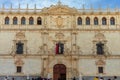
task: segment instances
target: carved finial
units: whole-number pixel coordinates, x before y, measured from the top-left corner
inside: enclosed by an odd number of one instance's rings
[[[34,4],[34,13],[36,13],[36,4]]]
[[[93,13],[93,9],[94,11],[93,6],[91,3],[90,11],[91,9],[91,13]]]
[[[99,5],[99,9],[98,9],[101,14],[101,5]]]
[[[107,5],[107,12],[111,11],[110,10],[109,5]]]
[[[82,6],[83,6],[83,9],[85,9],[84,3]]]
[[[4,9],[4,4],[2,4],[2,9]]]
[[[34,9],[36,9],[36,4],[34,4]]]
[[[93,5],[91,3],[90,9],[92,10],[93,9]]]
[[[28,10],[29,6],[27,3],[27,8]]]
[[[115,11],[118,12],[119,12],[118,6],[116,4]]]
[[[10,8],[12,9],[12,2]]]
[[[58,5],[61,5],[62,4],[60,0],[58,0]]]
[[[20,2],[19,4],[19,10],[20,8]]]
[[[101,10],[101,5],[99,5],[99,10]]]

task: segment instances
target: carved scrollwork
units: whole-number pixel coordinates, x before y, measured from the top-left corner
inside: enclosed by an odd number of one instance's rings
[[[104,60],[100,59],[97,61],[96,60],[96,65],[101,66],[105,65],[106,64]]]
[[[22,40],[20,39],[24,40],[25,38],[25,33],[21,32],[18,32],[16,35],[16,39],[20,40],[18,39]]]
[[[20,66],[24,65],[24,63],[22,59],[20,58],[22,57],[17,57],[16,61],[15,59],[15,64],[16,66]]]

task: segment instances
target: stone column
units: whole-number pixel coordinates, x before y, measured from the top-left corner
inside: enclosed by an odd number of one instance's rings
[[[43,60],[43,64],[42,68],[43,66],[42,73],[43,77],[46,77],[47,73],[47,58],[44,57]]]

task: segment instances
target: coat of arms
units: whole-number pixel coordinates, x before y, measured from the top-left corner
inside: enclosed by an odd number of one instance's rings
[[[59,28],[63,27],[63,18],[60,16],[59,15],[56,19],[56,23]]]

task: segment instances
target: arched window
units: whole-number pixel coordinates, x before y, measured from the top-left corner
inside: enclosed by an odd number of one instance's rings
[[[86,19],[86,25],[90,25],[90,18],[88,16]]]
[[[13,24],[16,25],[18,21],[16,16],[15,18],[14,16],[13,20]]]
[[[5,20],[5,24],[9,24],[9,17],[6,17]]]
[[[22,17],[21,20],[21,24],[24,25],[26,24],[26,20],[25,17]]]
[[[34,20],[33,17],[30,17],[29,20],[29,24],[32,25],[34,24]]]
[[[82,25],[82,18],[80,17],[78,17],[77,22],[78,25]]]
[[[112,17],[110,19],[110,25],[115,25],[115,19],[116,18]]]
[[[42,25],[42,21],[41,17],[38,17],[37,20],[37,25]]]
[[[94,25],[98,25],[98,18],[96,16],[94,19]]]
[[[102,20],[102,25],[107,25],[107,21],[105,17],[103,17]]]

